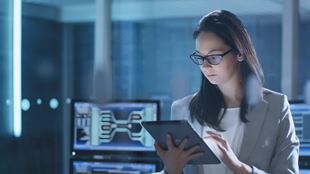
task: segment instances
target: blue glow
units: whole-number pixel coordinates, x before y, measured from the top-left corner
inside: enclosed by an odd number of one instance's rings
[[[14,136],[16,137],[20,137],[22,133],[22,126],[21,119],[22,121],[21,102],[21,86],[22,82],[21,75],[21,9],[22,3],[21,5],[21,0],[14,0],[13,3],[13,109],[14,131]]]
[[[69,98],[67,98],[66,101],[67,104],[70,104],[71,103],[71,99]]]
[[[40,105],[42,104],[42,99],[38,98],[37,100],[37,104]]]
[[[23,99],[21,105],[22,103],[21,107],[22,105],[22,110],[24,111],[28,111],[29,110],[31,105],[30,106],[30,101],[27,99]]]
[[[57,108],[59,104],[57,99],[54,98],[50,100],[50,104],[49,102],[51,108],[53,109],[57,109]]]
[[[8,105],[10,105],[10,100],[8,98],[6,101],[7,106]]]

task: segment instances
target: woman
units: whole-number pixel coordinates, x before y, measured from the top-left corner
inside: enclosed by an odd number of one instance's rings
[[[287,99],[285,95],[263,88],[263,72],[248,34],[240,20],[230,12],[222,10],[212,12],[202,18],[194,32],[194,36],[196,43],[196,50],[190,56],[194,63],[200,66],[202,77],[200,89],[197,93],[176,101],[172,105],[172,119],[180,119],[189,120],[190,124],[221,159],[222,163],[215,165],[186,165],[189,160],[205,154],[197,152],[198,146],[184,151],[187,142],[185,138],[179,145],[174,145],[173,138],[167,135],[168,150],[162,149],[159,144],[155,143],[156,152],[164,162],[165,169],[162,173],[174,174],[187,173],[226,174],[230,173],[243,174],[249,173],[262,174],[266,173],[279,174],[298,173],[298,157],[299,141],[296,135],[291,113]]]

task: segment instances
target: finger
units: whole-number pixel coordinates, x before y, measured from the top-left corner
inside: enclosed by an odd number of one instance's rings
[[[211,138],[220,143],[226,146],[226,140],[220,137],[216,136],[210,135],[210,139]]]
[[[213,134],[211,134],[207,136],[210,136],[211,138],[216,137],[214,138],[225,140],[222,136],[220,136]]]
[[[222,137],[222,135],[218,133],[216,133],[212,131],[207,131],[208,134],[215,135],[221,137]]]
[[[227,151],[227,149],[225,147],[220,144],[218,144],[219,149],[223,152],[226,153]]]
[[[198,145],[195,146],[187,150],[186,153],[189,155],[193,154],[195,152],[200,149],[200,146]]]
[[[196,158],[203,156],[205,153],[203,152],[197,152],[199,153],[195,153],[191,155],[187,158],[187,161],[189,161]]]
[[[158,155],[161,157],[164,153],[165,150],[163,148],[162,149],[158,143],[154,143],[154,146]]]
[[[168,149],[168,150],[176,148],[175,147],[175,146],[172,141],[172,136],[168,133],[166,138]]]
[[[228,156],[228,151],[225,147],[220,144],[217,145],[219,152],[219,153],[222,159]]]
[[[178,147],[183,150],[185,148],[188,141],[188,138],[184,138],[181,142],[179,146]]]
[[[202,138],[205,139],[211,138],[211,136],[209,135]]]
[[[222,144],[224,148],[225,146],[226,150],[229,146],[229,143],[223,138],[222,137],[212,136],[213,139],[218,142],[221,143],[221,146]]]

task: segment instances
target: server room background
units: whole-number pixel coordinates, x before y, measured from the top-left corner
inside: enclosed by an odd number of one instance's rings
[[[190,62],[189,55],[194,49],[194,40],[191,35],[201,16],[216,9],[229,10],[238,15],[244,24],[253,42],[265,74],[265,87],[288,95],[290,102],[297,134],[301,142],[299,165],[302,173],[310,173],[310,125],[310,93],[310,0],[219,0],[43,0],[0,0],[0,137],[0,173],[21,174],[73,174],[104,173],[108,171],[112,173],[148,173],[160,170],[163,166],[152,146],[153,141],[140,125],[141,120],[169,120],[171,103],[176,99],[195,92],[199,87],[200,80],[199,69]],[[287,44],[287,37],[292,44]],[[18,37],[18,30],[22,36]]]

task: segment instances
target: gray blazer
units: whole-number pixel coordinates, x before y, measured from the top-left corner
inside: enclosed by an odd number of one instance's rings
[[[253,167],[253,174],[265,174],[269,173],[274,174],[298,174],[299,172],[298,160],[299,154],[299,141],[295,133],[295,129],[288,101],[285,95],[270,90],[264,89],[263,91],[264,99],[251,109],[249,111],[247,115],[249,122],[245,124],[244,136],[240,152],[238,159],[247,164]],[[194,122],[190,122],[189,104],[194,95],[190,95],[174,102],[173,103],[171,109],[171,119],[176,120],[188,120],[195,131],[202,136],[203,126],[199,124],[196,119]],[[203,169],[202,165],[186,165],[183,171],[186,174],[203,174]],[[162,171],[158,173],[165,173]]]

